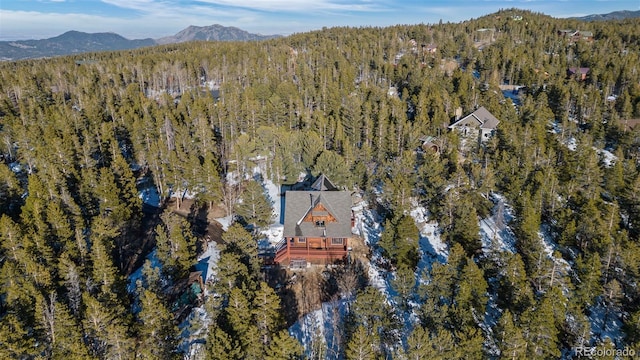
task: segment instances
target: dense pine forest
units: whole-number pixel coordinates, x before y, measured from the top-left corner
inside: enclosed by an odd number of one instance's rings
[[[580,347],[640,352],[640,126],[632,126],[640,116],[640,19],[585,23],[512,9],[460,23],[353,28],[331,28],[258,42],[195,42],[124,51],[0,63],[0,358],[7,359],[300,359],[540,359],[580,357]],[[258,239],[273,220],[263,182],[291,186],[302,175],[326,174],[335,184],[361,196],[372,226],[379,225],[379,241],[367,241],[369,255],[326,271],[314,282],[304,277],[319,292],[317,300],[292,310],[287,280],[277,287],[258,256]],[[203,294],[187,306],[174,291],[188,277],[208,242],[201,215],[214,212],[237,219],[221,236],[216,276],[204,283]],[[485,142],[469,141],[447,128],[456,118],[483,106],[501,121],[494,135]],[[320,334],[304,342],[290,328],[322,303],[337,303],[329,341]],[[412,213],[421,207],[447,248],[425,268],[419,228]],[[481,236],[482,220],[490,218],[514,240],[510,245]],[[373,287],[369,268],[384,268],[392,293]],[[140,194],[144,186],[154,187],[160,198],[159,208],[146,204]],[[578,39],[565,36],[564,29],[587,31],[592,36]],[[504,97],[504,85],[517,85],[518,97]],[[420,149],[426,136],[437,145],[437,152]],[[188,316],[193,309],[203,312],[207,321]],[[589,68],[584,79],[568,69]],[[144,275],[131,281],[134,271]]]

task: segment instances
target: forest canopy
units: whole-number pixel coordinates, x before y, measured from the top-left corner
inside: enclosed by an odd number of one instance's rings
[[[401,339],[398,312],[407,311],[410,301],[389,304],[369,285],[353,291],[351,312],[344,318],[342,356],[349,358],[554,358],[581,346],[633,347],[640,352],[640,125],[633,126],[640,117],[640,20],[585,22],[511,9],[460,23],[326,29],[258,42],[197,42],[0,64],[0,357],[5,358],[148,358],[180,358],[176,310],[165,288],[188,274],[201,248],[195,223],[169,212],[153,216],[140,195],[141,183],[152,184],[160,197],[159,207],[191,197],[203,212],[218,208],[243,220],[227,230],[214,291],[221,296],[207,305],[215,321],[207,330],[206,351],[211,357],[293,359],[308,351],[287,333],[278,294],[262,280],[254,230],[273,221],[270,207],[254,176],[255,167],[264,167],[264,177],[278,185],[292,185],[303,174],[327,174],[337,186],[362,194],[385,220],[380,246],[399,275],[425,277],[414,290],[420,299],[416,324]],[[419,237],[408,213],[415,204],[423,205],[439,225],[448,248],[448,260],[434,265],[427,274],[416,274]],[[486,248],[481,242],[478,221],[506,202],[514,211],[507,221],[516,238],[515,253]],[[447,126],[482,105],[501,122],[487,142],[468,141]],[[596,310],[620,325],[617,337],[589,322]],[[128,292],[127,276],[143,265],[147,281]],[[493,304],[500,316],[493,328],[482,327],[481,316]],[[544,232],[557,246],[552,254],[545,253],[539,233]],[[589,32],[593,36],[579,39],[562,35],[565,28]],[[162,267],[161,272],[143,260],[154,248]],[[438,152],[421,151],[422,137],[434,138]],[[517,86],[518,99],[504,98],[504,86]],[[570,69],[588,69],[583,79]],[[397,280],[397,288],[412,287]]]

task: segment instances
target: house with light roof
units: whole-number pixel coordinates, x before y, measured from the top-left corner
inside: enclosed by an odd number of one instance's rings
[[[465,138],[478,138],[481,143],[488,140],[495,131],[500,121],[484,107],[481,107],[470,114],[460,119],[449,126],[449,129],[457,131]]]

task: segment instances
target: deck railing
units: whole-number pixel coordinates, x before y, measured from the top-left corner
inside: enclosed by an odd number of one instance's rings
[[[343,248],[330,249],[318,249],[290,247],[289,249],[285,246],[277,251],[273,262],[281,263],[289,259],[296,258],[303,258],[308,261],[319,260],[326,261],[337,260],[345,257],[349,252]]]

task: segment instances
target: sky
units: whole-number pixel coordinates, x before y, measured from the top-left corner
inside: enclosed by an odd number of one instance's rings
[[[514,8],[525,9],[559,18],[607,13],[620,10],[640,10],[640,0],[379,0],[0,0],[0,40],[20,40],[49,38],[71,30],[93,33],[98,32],[115,32],[129,39],[156,38],[173,35],[190,25],[203,26],[217,24],[237,27],[248,32],[266,35],[278,34],[286,35],[337,26],[386,26],[400,24],[432,24],[440,22],[458,22],[480,17],[503,9]]]

